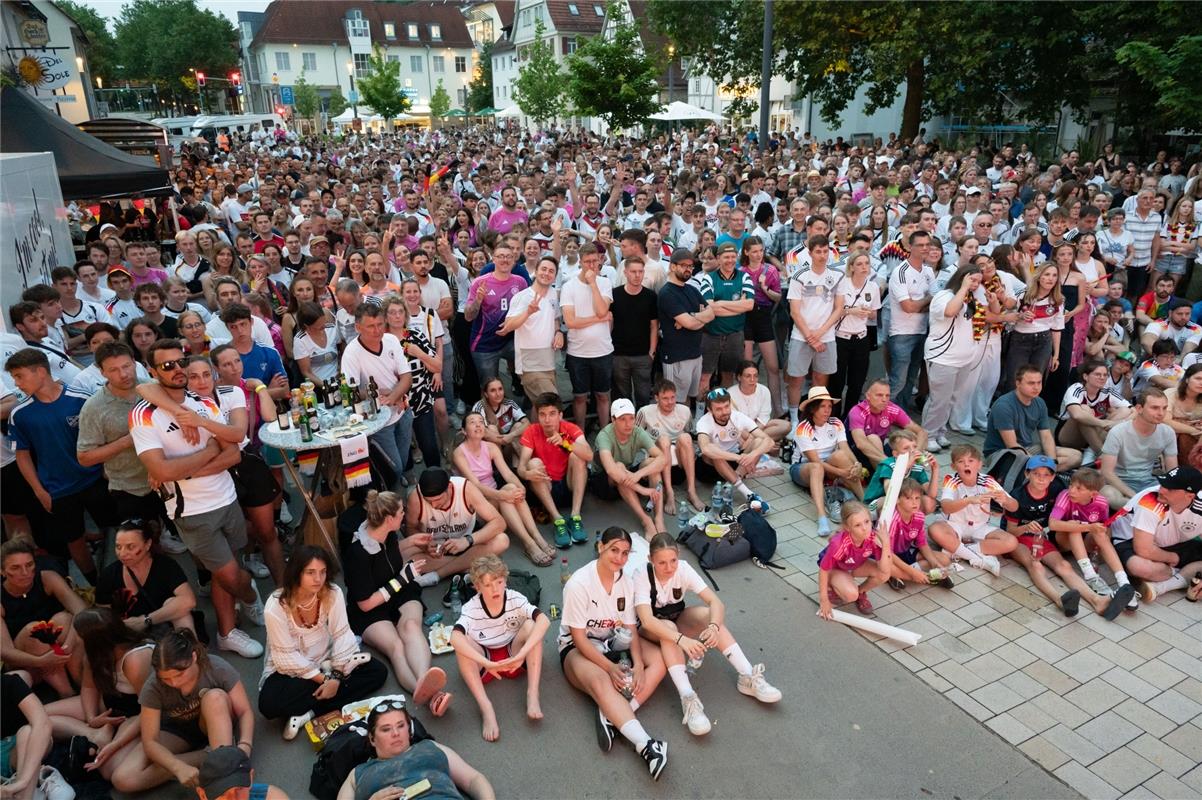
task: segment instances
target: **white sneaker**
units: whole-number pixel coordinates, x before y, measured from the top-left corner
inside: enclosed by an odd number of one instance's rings
[[[164,529],[161,533],[159,539],[160,548],[165,552],[171,554],[181,554],[187,552],[187,547],[179,537],[178,535],[168,530]]]
[[[289,741],[293,740],[304,727],[307,722],[314,718],[313,712],[306,712],[305,714],[293,716],[289,719],[283,730],[283,736],[284,740]]]
[[[1093,465],[1097,459],[1097,455],[1092,448],[1087,447],[1083,452],[1081,467],[1087,467]]]
[[[969,562],[972,567],[990,572],[996,577],[1000,576],[1000,562],[996,557],[979,553],[979,551],[974,551],[975,557]]]
[[[281,505],[279,518],[281,523],[288,525],[292,523],[294,519],[287,503],[286,502]]]
[[[737,684],[737,688],[739,692],[749,696],[753,696],[759,701],[765,703],[776,703],[781,699],[782,693],[776,688],[770,685],[763,676],[764,670],[764,664],[757,664],[750,675],[740,675]]]
[[[219,650],[231,651],[246,658],[257,658],[263,655],[264,650],[263,645],[253,639],[248,634],[237,628],[233,628],[227,636],[217,635],[217,646]]]
[[[246,618],[256,625],[261,627],[265,626],[264,607],[255,581],[252,578],[250,585],[255,594],[255,600],[253,604],[241,604],[241,610],[244,614]]]
[[[697,695],[693,693],[680,698],[683,714],[682,724],[686,724],[691,734],[698,736],[708,734],[712,727],[711,722],[705,714],[703,706]]]
[[[252,553],[245,556],[244,561],[244,567],[256,578],[266,578],[270,576],[270,571],[263,561],[260,553]]]
[[[927,451],[933,454],[941,452],[943,448],[936,439],[928,440]]]
[[[942,448],[947,448],[951,446],[951,444],[946,435],[941,433],[936,437],[936,441],[938,445]]]
[[[1114,593],[1112,589],[1100,575],[1095,574],[1091,577],[1086,579],[1086,583],[1092,591],[1102,597],[1111,597]]]
[[[53,767],[44,765],[40,769],[36,783],[36,787],[33,796],[37,798],[45,798],[45,800],[74,800],[76,795],[75,791],[58,770]]]

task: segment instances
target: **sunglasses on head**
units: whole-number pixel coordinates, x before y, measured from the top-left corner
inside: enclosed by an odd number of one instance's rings
[[[165,361],[157,365],[156,369],[163,371],[171,372],[177,369],[183,369],[185,364],[185,359],[174,359]]]
[[[708,400],[716,400],[725,398],[729,396],[729,391],[725,388],[717,388],[708,392],[706,396]]]
[[[405,711],[405,705],[399,701],[394,700],[378,704],[378,705],[373,708],[373,712],[378,713],[385,713],[391,710]]]

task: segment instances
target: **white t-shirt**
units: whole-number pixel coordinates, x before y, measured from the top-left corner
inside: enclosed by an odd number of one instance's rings
[[[68,386],[73,391],[90,397],[106,385],[107,381],[96,364],[92,364],[77,373]],[[149,382],[151,378],[142,363],[138,362],[134,364],[138,383]]]
[[[1069,407],[1075,405],[1084,405],[1099,419],[1106,419],[1110,412],[1115,409],[1129,408],[1132,404],[1121,396],[1116,389],[1105,387],[1099,391],[1095,397],[1091,399],[1088,395],[1083,383],[1078,382],[1071,385],[1066,392],[1061,408],[1059,418],[1065,420],[1069,419]]]
[[[568,328],[566,353],[570,356],[592,358],[611,354],[614,350],[612,341],[610,324],[605,321],[597,321],[583,328]],[[563,286],[560,296],[560,308],[573,307],[577,318],[595,316],[593,289],[575,277]],[[612,303],[613,287],[598,277],[596,285],[602,296]]]
[[[232,336],[218,314],[214,314],[206,324],[206,332],[211,340],[211,347],[232,342]],[[256,316],[252,316],[252,340],[256,343],[274,350],[274,343],[269,329],[264,321]]]
[[[591,644],[604,653],[608,648],[608,642],[617,626],[625,625],[633,628],[637,621],[634,606],[633,582],[621,571],[615,576],[612,591],[606,592],[598,572],[598,564],[595,560],[575,571],[563,589],[563,607],[557,647],[561,653],[572,643],[571,627],[584,629]]]
[[[752,395],[746,395],[738,384],[730,388],[730,393],[734,409],[750,418],[760,425],[766,424],[772,417],[772,406],[771,393],[766,385],[759,383]]]
[[[1155,545],[1161,548],[1171,547],[1197,536],[1202,527],[1202,500],[1196,497],[1188,508],[1179,513],[1175,513],[1158,499],[1159,485],[1154,485],[1135,494],[1123,507],[1128,513],[1115,520],[1110,529],[1110,535],[1113,541],[1127,541],[1133,539],[1134,530],[1138,529],[1152,534]]]
[[[671,442],[675,442],[681,433],[687,430],[692,419],[692,415],[687,406],[677,403],[671,413],[665,415],[654,402],[639,409],[636,415],[636,423],[657,440],[662,436],[667,436]]]
[[[1159,339],[1167,339],[1173,341],[1179,351],[1183,350],[1188,343],[1196,347],[1202,340],[1202,327],[1192,322],[1188,323],[1182,328],[1173,327],[1167,320],[1155,320],[1144,329],[1144,336],[1152,335]]]
[[[794,463],[805,463],[804,452],[812,450],[817,452],[820,460],[825,460],[837,449],[839,444],[847,441],[846,432],[843,424],[837,417],[831,416],[826,424],[816,427],[809,421],[800,422],[794,432],[794,439],[797,445],[794,451],[793,459]]]
[[[1097,231],[1096,240],[1098,249],[1104,261],[1121,266],[1127,255],[1127,248],[1134,243],[1134,238],[1131,233],[1124,229],[1119,234],[1115,234],[1108,228]]]
[[[133,299],[120,299],[114,294],[105,307],[114,325],[123,331],[131,321],[144,315]],[[230,339],[227,331],[226,340]]]
[[[725,425],[719,425],[709,411],[697,422],[696,429],[698,435],[705,434],[724,451],[732,453],[741,452],[741,435],[749,433],[757,427],[753,419],[739,411],[732,408],[729,420]]]
[[[930,295],[935,276],[930,267],[924,264],[919,270],[907,261],[899,265],[890,276],[888,284],[889,302],[890,335],[901,335],[924,334],[928,329],[928,315],[926,311],[918,312],[908,312],[903,310],[900,304],[902,300],[922,301]]]
[[[130,413],[130,431],[136,451],[139,455],[154,450],[160,450],[169,458],[185,457],[202,450],[213,435],[202,427],[199,431],[199,442],[195,446],[187,442],[173,415],[143,400]],[[175,482],[174,495],[165,501],[168,514],[174,515],[181,497],[184,503],[180,517],[192,516],[223,508],[237,501],[234,483],[228,471],[222,471],[213,475],[182,479]],[[216,401],[187,392],[181,405],[197,414],[219,422],[225,421],[220,407]]]
[[[421,305],[432,310],[437,314],[440,303],[443,298],[451,298],[451,293],[447,281],[429,275],[426,284],[421,287]],[[445,329],[442,336],[447,336]]]
[[[304,329],[294,336],[293,351],[294,359],[310,358],[310,370],[323,381],[329,381],[336,377],[339,371],[338,344],[340,340],[337,326],[329,322],[323,326],[327,344],[320,346]]]
[[[548,288],[539,303],[538,310],[520,327],[514,333],[516,370],[519,375],[529,372],[551,371],[555,369],[553,341],[557,329],[559,314],[559,302],[557,290],[553,286]],[[523,315],[535,296],[535,287],[528,287],[511,298],[507,318]]]
[[[976,363],[983,353],[985,339],[975,340],[973,334],[972,310],[967,297],[959,312],[948,318],[944,311],[957,295],[946,288],[933,296],[929,309],[930,331],[925,343],[925,357],[928,362],[951,367],[966,367]],[[984,293],[979,288],[974,298],[979,303],[985,302]],[[931,387],[937,390],[944,387]]]
[[[523,595],[512,589],[506,589],[501,610],[497,616],[491,616],[485,608],[480,593],[473,596],[462,608],[461,615],[454,624],[454,629],[459,630],[471,641],[484,648],[498,648],[506,646],[515,638],[518,630],[526,620],[534,620],[542,612]]]
[[[436,345],[438,340],[442,338],[446,332],[445,326],[434,308],[425,306],[423,301],[423,306],[418,313],[408,316],[406,327],[411,331],[422,334],[432,345]]]
[[[688,593],[699,594],[708,588],[707,584],[692,566],[684,560],[679,560],[676,572],[665,583],[661,583],[657,577],[649,577],[647,568],[636,570],[633,577],[635,600],[635,606],[652,605],[651,588],[653,579],[655,584],[655,604],[653,608],[659,608],[684,600]]]
[[[64,309],[61,313],[59,321],[60,325],[74,326],[81,330],[91,323],[102,322],[112,324],[112,318],[103,305],[87,300],[80,299],[80,310],[76,314],[71,314]]]
[[[850,338],[859,338],[866,334],[870,319],[851,315],[846,313],[852,307],[875,311],[881,308],[882,304],[880,286],[868,275],[863,288],[857,289],[853,284],[849,276],[845,275],[836,287],[836,292],[844,298],[844,315],[834,328],[837,337]]]
[[[410,372],[409,360],[404,353],[399,340],[393,334],[385,333],[382,338],[379,352],[369,351],[358,337],[346,346],[341,359],[341,371],[349,380],[353,377],[361,388],[368,387],[370,378],[374,377],[379,392],[382,396],[390,392],[396,385],[400,377]],[[402,413],[393,407],[389,424],[397,421]]]
[[[787,301],[799,300],[801,314],[810,328],[815,329],[823,325],[833,311],[836,294],[836,288],[845,274],[827,266],[820,274],[809,268],[798,269],[789,280],[787,295]],[[833,342],[835,338],[835,330],[833,324],[823,336],[822,342]],[[798,341],[804,341],[800,331],[793,324],[791,338]]]

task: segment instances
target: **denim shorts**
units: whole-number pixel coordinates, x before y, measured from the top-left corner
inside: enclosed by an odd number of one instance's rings
[[[592,394],[608,394],[612,387],[612,355],[607,355],[595,357],[582,357],[566,355],[566,366],[574,396],[586,396]]]

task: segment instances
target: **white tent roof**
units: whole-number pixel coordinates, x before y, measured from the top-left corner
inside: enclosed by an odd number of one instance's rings
[[[361,105],[358,108],[358,116],[365,124],[385,121],[383,117],[378,114],[371,108],[367,106]],[[343,125],[352,124],[355,115],[353,107],[348,107],[345,111],[331,120],[334,124]],[[402,113],[395,117],[396,120],[403,120],[411,118],[408,114]]]
[[[679,101],[674,101],[668,105],[666,109],[656,114],[650,115],[650,119],[669,121],[695,120],[720,121],[724,119],[723,115],[707,110],[691,104]]]
[[[514,105],[497,112],[495,117],[500,118],[517,118],[522,116],[522,111],[518,106]]]

